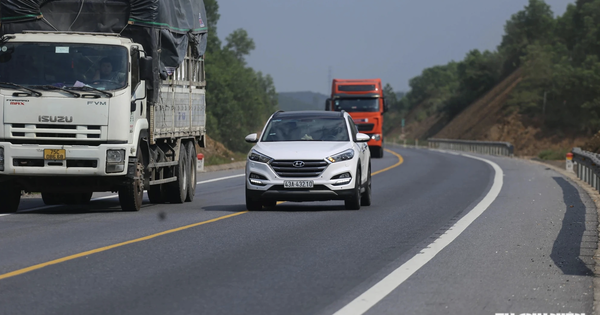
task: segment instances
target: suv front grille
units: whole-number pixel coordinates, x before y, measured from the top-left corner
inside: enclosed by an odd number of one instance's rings
[[[273,160],[270,164],[274,171],[281,177],[317,177],[327,168],[328,164],[325,160]],[[305,166],[299,167],[295,167],[294,164],[296,162],[303,162]]]

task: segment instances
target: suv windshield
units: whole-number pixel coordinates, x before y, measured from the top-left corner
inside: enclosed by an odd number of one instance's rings
[[[88,86],[103,90],[114,90],[124,88],[127,84],[128,55],[125,47],[105,45],[83,44],[39,43],[13,43],[9,42],[0,45],[0,81],[13,83],[29,87],[52,85],[58,87],[81,87]]]
[[[342,98],[340,99],[334,99],[334,110],[339,111],[343,110],[347,112],[379,112],[379,98]]]
[[[285,141],[349,141],[349,136],[344,118],[300,118],[286,117],[279,119],[280,118],[272,119],[268,124],[262,137],[262,141],[268,142]]]

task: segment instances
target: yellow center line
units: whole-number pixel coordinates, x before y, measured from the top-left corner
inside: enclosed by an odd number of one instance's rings
[[[391,166],[381,170],[374,172],[371,174],[372,176],[387,171],[400,165],[404,162],[403,157],[399,154],[388,149],[386,149],[384,150],[394,155],[398,158],[398,162],[395,164]]]
[[[111,245],[65,257],[47,262],[35,265],[4,274],[0,274],[0,280],[19,275],[48,266],[57,264],[78,258],[120,247],[130,244],[145,241],[160,236],[173,233],[206,224],[222,220],[249,212],[247,211],[243,211],[208,220],[173,229],[154,234],[140,238],[116,244]]]
[[[156,237],[173,233],[188,229],[202,225],[215,222],[243,214],[250,212],[248,211],[243,211],[200,222],[165,231],[136,239],[99,248],[87,251],[42,263],[0,275],[0,280],[19,275],[53,265],[72,260],[94,254],[106,251],[115,248],[152,239]],[[399,161],[395,164],[391,166],[373,173],[372,176],[389,170],[402,164],[404,160],[403,160],[402,156],[390,150],[386,149],[384,150],[398,157]],[[278,202],[279,204],[284,202]]]

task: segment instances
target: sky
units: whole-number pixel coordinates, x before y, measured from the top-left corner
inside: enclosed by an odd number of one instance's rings
[[[224,41],[227,35],[239,28],[245,29],[257,46],[246,59],[249,66],[273,77],[277,92],[309,91],[330,94],[331,79],[381,78],[384,84],[388,83],[397,91],[408,91],[410,79],[420,74],[425,68],[463,59],[470,50],[495,50],[501,42],[506,20],[529,4],[527,0],[297,0],[228,0],[218,2],[221,17],[217,25],[217,35]],[[562,15],[571,0],[546,0],[556,15]]]

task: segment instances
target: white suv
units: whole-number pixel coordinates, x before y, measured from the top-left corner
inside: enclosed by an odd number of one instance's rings
[[[371,156],[367,143],[371,137],[358,132],[351,116],[347,112],[306,111],[285,112],[279,111],[271,116],[263,130],[260,139],[256,133],[248,135],[244,140],[256,144],[249,152],[246,167],[246,205],[248,210],[261,210],[263,206],[274,207],[278,201],[311,201],[344,200],[346,209],[358,210],[361,206],[369,206],[371,202]]]

